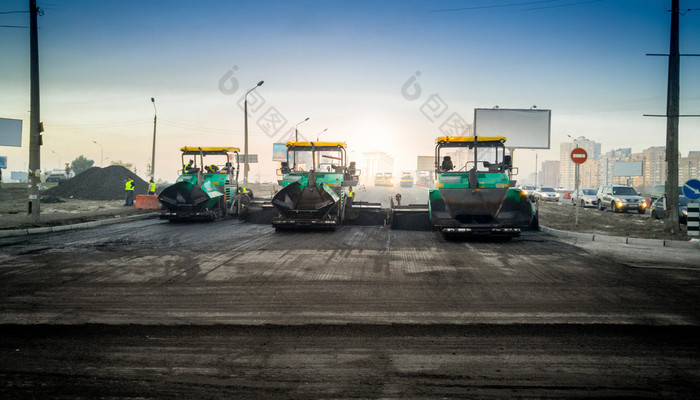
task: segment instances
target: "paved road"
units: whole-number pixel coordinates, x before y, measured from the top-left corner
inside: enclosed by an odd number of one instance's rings
[[[343,227],[334,232],[276,232],[270,227],[229,220],[194,224],[148,220],[81,231],[0,239],[0,315],[1,319],[0,398],[34,393],[35,397],[75,398],[82,389],[83,397],[143,398],[233,398],[409,398],[545,396],[560,397],[692,397],[700,383],[699,259],[689,249],[671,262],[658,251],[645,262],[625,263],[627,253],[608,248],[584,250],[538,233],[527,233],[509,243],[446,241],[435,232],[395,231],[376,226]]]

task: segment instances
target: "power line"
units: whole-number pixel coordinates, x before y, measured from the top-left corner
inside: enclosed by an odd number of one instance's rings
[[[12,14],[25,13],[29,13],[29,11],[3,11],[5,12],[0,12],[0,14]]]
[[[1,28],[20,28],[27,29],[29,28],[28,26],[24,26],[6,25],[0,25]]]
[[[224,129],[213,128],[201,126],[187,124],[174,121],[164,120],[159,121],[164,123],[164,125],[182,129],[194,129],[210,133],[225,134],[239,133],[243,133],[243,131]],[[252,132],[251,133],[261,134],[266,132],[260,131]]]
[[[532,1],[513,3],[495,5],[467,7],[446,9],[431,10],[430,12],[444,12],[455,11],[472,10],[481,9],[498,8],[515,7],[525,5],[537,4],[557,2],[563,0],[539,0],[535,1]]]
[[[118,122],[114,122],[98,124],[51,124],[50,127],[65,128],[82,129],[103,128],[120,127],[141,124],[150,121],[150,119],[143,119],[139,120],[135,120]]]
[[[586,0],[584,1],[580,1],[573,3],[556,5],[537,7],[525,9],[522,11],[527,11],[544,9],[555,8],[571,6],[582,4],[597,2],[601,1],[603,0]]]

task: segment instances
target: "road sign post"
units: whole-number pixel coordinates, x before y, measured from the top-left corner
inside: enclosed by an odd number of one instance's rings
[[[574,194],[578,193],[579,185],[579,166],[587,160],[587,154],[586,150],[582,148],[577,147],[572,150],[570,155],[571,159],[575,164],[575,183]],[[578,212],[579,214],[578,206],[574,200],[575,210],[575,225],[578,225]]]
[[[689,200],[693,200],[687,206],[687,236],[700,236],[700,203],[695,202],[700,198],[700,181],[696,179],[691,179],[686,182],[683,187],[683,193]]]

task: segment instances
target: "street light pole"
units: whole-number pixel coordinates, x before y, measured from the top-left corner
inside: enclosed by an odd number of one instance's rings
[[[103,154],[103,146],[98,143],[97,142],[93,140],[93,143],[98,144],[96,145],[100,146],[101,150],[101,165],[99,166],[103,167],[103,163],[104,159]]]
[[[295,125],[295,142],[298,142],[298,126],[303,123],[309,120],[309,117],[307,117],[307,118]],[[294,164],[294,169],[298,168],[297,167],[297,163],[296,150],[294,153],[294,160],[293,158]]]
[[[319,136],[328,130],[326,129],[328,128],[325,129],[318,134],[317,135],[317,143],[319,140]]]
[[[251,89],[247,91],[244,97],[244,187],[247,187],[248,183],[249,160],[248,147],[248,124],[247,101],[247,97],[249,93],[250,93],[262,85],[265,82],[262,80],[257,83],[257,85]]]
[[[156,131],[157,113],[157,109],[155,105],[155,100],[152,96],[151,100],[153,104],[154,108],[154,116],[153,139],[152,152],[151,171],[151,175],[150,177],[152,182],[155,182],[154,177],[155,163],[155,159],[156,137]]]

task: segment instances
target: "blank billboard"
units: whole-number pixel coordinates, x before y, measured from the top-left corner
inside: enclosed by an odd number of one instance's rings
[[[506,147],[511,148],[540,149],[550,149],[551,110],[541,109],[501,109],[495,108],[491,109],[475,108],[474,125],[475,136],[506,136]]]
[[[614,163],[614,177],[620,177],[643,176],[643,170],[642,161],[626,162],[618,161]]]
[[[420,171],[431,171],[435,170],[435,157],[433,156],[418,156],[417,159],[417,170]]]
[[[12,119],[0,118],[0,146],[6,146],[21,147],[21,140],[22,120]]]

